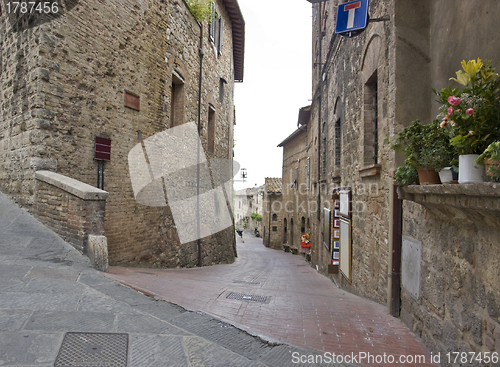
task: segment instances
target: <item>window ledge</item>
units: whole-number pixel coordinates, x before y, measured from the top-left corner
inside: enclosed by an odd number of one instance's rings
[[[339,168],[335,168],[335,169],[332,173],[332,181],[335,182],[341,182],[341,170]]]
[[[361,178],[377,176],[378,175],[380,175],[381,169],[381,165],[379,164],[373,164],[375,165],[366,166],[360,169],[359,172]]]

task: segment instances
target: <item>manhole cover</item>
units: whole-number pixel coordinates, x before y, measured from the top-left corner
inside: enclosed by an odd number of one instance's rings
[[[239,293],[232,292],[225,298],[229,299],[258,302],[263,303],[269,303],[270,299],[270,297],[265,296],[251,295]]]
[[[127,367],[128,343],[128,334],[122,333],[91,333],[67,332],[64,338],[56,360],[54,364],[55,367],[66,367],[70,366],[75,367]]]
[[[235,280],[232,282],[237,284],[254,285],[259,285],[262,283],[256,282],[249,282],[243,281]]]

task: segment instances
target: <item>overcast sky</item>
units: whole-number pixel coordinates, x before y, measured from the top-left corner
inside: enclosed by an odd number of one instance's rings
[[[248,177],[245,183],[235,181],[235,190],[264,184],[264,177],[282,177],[282,149],[276,146],[296,130],[299,109],[310,104],[311,95],[312,23],[311,19],[312,5],[306,0],[238,0],[245,22],[245,66],[243,83],[236,83],[235,94],[236,115],[235,138],[235,159],[242,167],[247,169]],[[239,172],[234,180],[241,180]]]

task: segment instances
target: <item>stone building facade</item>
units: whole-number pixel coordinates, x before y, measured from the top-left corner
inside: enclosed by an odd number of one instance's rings
[[[261,235],[263,229],[262,224],[263,207],[264,197],[264,193],[265,185],[262,185],[247,189],[247,195],[249,210],[249,219],[247,224],[247,228],[251,231],[255,233],[255,229],[257,229]]]
[[[111,160],[105,164],[104,189],[109,192],[106,208],[105,232],[108,239],[110,264],[140,264],[163,267],[177,267],[232,262],[234,258],[234,231],[230,228],[202,240],[201,262],[196,242],[181,245],[169,206],[154,207],[138,204],[134,197],[127,160],[129,152],[148,138],[175,126],[200,120],[199,136],[207,159],[232,159],[232,147],[234,116],[234,83],[243,80],[244,22],[237,0],[219,0],[212,2],[216,15],[212,25],[194,20],[185,0],[153,1],[112,0],[105,3],[95,0],[81,1],[66,1],[58,16],[34,14],[31,18],[17,20],[3,12],[1,19],[1,70],[0,81],[2,88],[0,111],[0,188],[28,207],[33,203],[34,171],[42,169],[51,170],[94,186],[97,180],[97,163],[94,159],[95,136],[111,139]],[[200,44],[204,57],[200,58]]]
[[[363,33],[354,38],[344,38],[335,34],[336,10],[341,0],[313,4],[313,96],[309,121],[307,125],[307,155],[310,159],[310,185],[308,189],[309,217],[312,233],[311,264],[328,276],[328,265],[332,264],[332,249],[322,244],[328,240],[323,237],[325,232],[324,209],[333,211],[337,188],[350,190],[352,199],[351,236],[352,240],[351,269],[350,279],[339,273],[332,276],[339,285],[353,292],[370,298],[382,303],[387,301],[387,283],[389,271],[390,211],[388,198],[392,189],[395,157],[387,140],[399,126],[394,117],[396,91],[394,87],[394,23],[390,21],[371,23]],[[369,9],[370,17],[377,18],[388,15],[394,20],[394,1],[376,1],[370,1]]]
[[[282,209],[282,180],[279,178],[265,178],[264,198],[263,205],[262,232],[263,243],[266,247],[270,247],[276,249],[282,249],[283,237],[281,228],[283,228],[284,218],[284,213]]]
[[[242,189],[234,192],[234,201],[233,212],[235,223],[237,227],[242,227],[246,219],[245,219],[248,215],[248,206],[247,189]]]
[[[246,228],[249,230],[254,231],[256,227],[258,231],[262,234],[262,218],[263,212],[264,190],[264,185],[256,187],[249,188],[236,191],[234,195],[234,217],[236,226],[240,228]],[[251,214],[256,214],[260,215],[260,221],[258,217],[253,218]]]
[[[307,123],[309,119],[310,111],[310,106],[302,108],[299,117],[299,128],[277,146],[283,147],[282,190],[282,209],[283,225],[280,229],[282,233],[283,242],[292,252],[296,253],[299,249],[302,235],[307,233],[311,233],[311,228],[309,216],[310,211],[308,198],[310,186],[310,177],[311,159],[307,153],[308,144],[307,137]],[[301,121],[305,125],[300,125]]]
[[[335,35],[337,6],[345,1],[332,0],[312,3],[313,49],[312,101],[308,123],[300,120],[298,126],[307,132],[296,132],[284,142],[283,201],[307,202],[307,217],[312,231],[311,264],[345,289],[387,305],[389,313],[401,318],[435,352],[498,352],[498,314],[500,294],[495,267],[499,258],[493,249],[499,243],[496,231],[498,216],[494,184],[480,184],[472,188],[443,187],[421,192],[416,187],[400,193],[401,203],[393,180],[394,172],[404,159],[389,148],[397,133],[417,119],[429,123],[440,113],[431,88],[440,89],[450,84],[449,78],[459,69],[461,60],[477,59],[491,60],[498,71],[500,52],[492,41],[500,36],[495,23],[500,11],[500,3],[490,0],[472,3],[464,0],[373,0],[369,1],[370,22],[365,30],[352,38]],[[332,262],[332,249],[323,245],[326,225],[323,209],[335,210],[338,189],[350,192],[350,250],[339,253],[348,259],[350,274],[329,272]],[[297,176],[305,180],[306,168],[309,176],[306,199],[299,191],[286,194],[286,189],[294,180],[287,177],[290,168],[299,170]],[[303,146],[309,164],[301,165],[284,151],[292,152],[294,135],[305,135]],[[415,257],[405,262],[409,250]],[[416,282],[418,292],[411,293]]]

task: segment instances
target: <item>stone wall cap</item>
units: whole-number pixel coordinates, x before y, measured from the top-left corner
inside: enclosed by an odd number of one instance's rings
[[[51,171],[35,171],[35,178],[39,180],[55,186],[84,200],[93,200],[97,201],[102,200],[106,200],[110,196],[108,192],[99,189],[77,180]]]
[[[436,195],[453,195],[476,196],[496,197],[500,197],[500,183],[490,182],[485,182],[483,183],[459,184],[449,184],[427,185],[418,185],[402,186],[399,188],[400,198],[406,199],[405,194]]]

